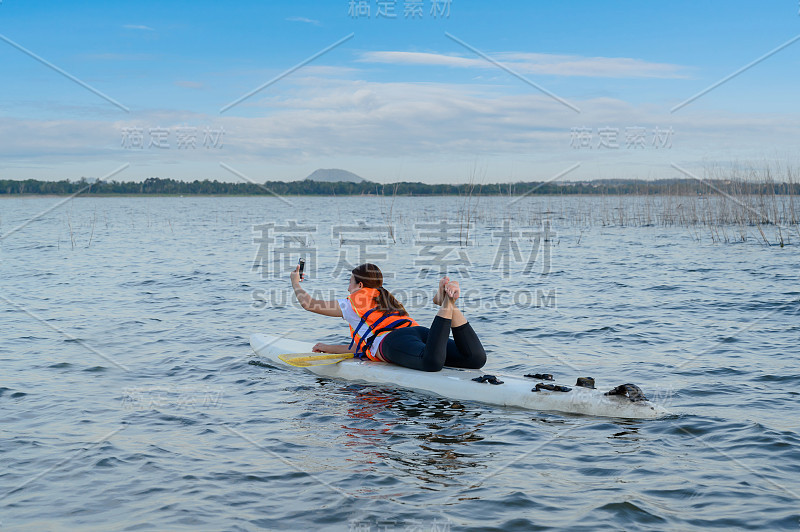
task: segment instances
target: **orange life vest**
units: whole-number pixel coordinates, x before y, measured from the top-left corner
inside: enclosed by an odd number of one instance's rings
[[[379,291],[373,288],[364,287],[349,295],[348,299],[354,311],[361,320],[354,329],[351,323],[350,330],[352,339],[349,349],[353,349],[356,354],[362,353],[372,360],[379,361],[386,361],[371,349],[374,341],[379,337],[389,333],[396,328],[414,326],[418,326],[417,322],[407,315],[400,315],[398,311],[388,312],[383,312],[375,306]]]

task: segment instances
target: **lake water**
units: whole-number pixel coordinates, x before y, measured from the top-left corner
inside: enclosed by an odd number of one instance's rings
[[[609,209],[600,199],[424,198],[139,198],[7,198],[0,200],[2,328],[0,334],[0,528],[11,530],[450,530],[615,529],[639,530],[736,529],[800,529],[800,331],[799,234],[784,247],[766,245],[754,227],[743,242],[721,243],[708,227],[604,225],[564,213]],[[601,389],[632,381],[675,415],[662,420],[636,421],[536,412],[456,401],[414,392],[321,379],[307,373],[270,367],[252,353],[247,339],[255,331],[306,340],[344,343],[348,332],[344,322],[307,313],[291,303],[287,273],[302,252],[312,275],[304,287],[321,297],[345,297],[349,265],[368,258],[389,274],[385,285],[401,297],[416,320],[427,323],[436,313],[429,299],[441,268],[462,282],[464,308],[489,353],[487,373],[549,372],[566,381],[593,375]]]

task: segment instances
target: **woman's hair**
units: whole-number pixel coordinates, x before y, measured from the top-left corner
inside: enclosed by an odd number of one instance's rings
[[[378,290],[378,295],[374,301],[381,312],[395,312],[402,316],[409,315],[402,304],[387,290],[383,286],[383,276],[381,271],[375,264],[365,263],[353,269],[352,274],[356,283],[362,283],[364,287],[373,288]]]

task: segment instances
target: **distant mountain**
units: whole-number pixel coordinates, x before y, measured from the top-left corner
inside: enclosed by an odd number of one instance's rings
[[[361,183],[367,181],[359,176],[349,171],[338,169],[318,169],[304,179],[306,180],[320,182],[346,182]]]

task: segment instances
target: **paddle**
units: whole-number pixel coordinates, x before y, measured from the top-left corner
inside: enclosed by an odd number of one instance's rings
[[[290,365],[298,367],[306,367],[324,365],[335,364],[343,360],[354,358],[354,353],[342,353],[338,354],[320,353],[295,353],[293,354],[284,354],[278,355],[279,359]]]

